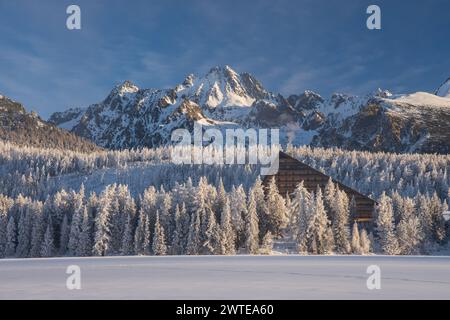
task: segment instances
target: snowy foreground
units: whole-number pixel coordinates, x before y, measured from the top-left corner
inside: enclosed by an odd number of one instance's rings
[[[7,299],[450,299],[450,257],[329,256],[308,256],[281,255],[277,256],[189,256],[78,258],[30,259],[12,259],[0,260],[0,299]],[[78,265],[81,269],[81,290],[67,290],[66,285],[66,270],[69,265]],[[366,272],[368,265],[378,265],[381,269],[381,290],[368,290],[366,284],[369,276]]]

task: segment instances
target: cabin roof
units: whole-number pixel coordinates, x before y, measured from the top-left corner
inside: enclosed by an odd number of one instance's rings
[[[310,170],[314,172],[318,175],[329,178],[331,178],[333,182],[334,183],[338,185],[340,189],[346,189],[351,192],[369,200],[376,204],[376,201],[354,189],[350,187],[349,187],[327,175],[297,159],[291,156],[284,152],[280,151],[279,154],[279,158],[282,159],[282,158],[287,159],[293,160],[306,167]],[[264,179],[265,179],[271,176],[265,176]]]

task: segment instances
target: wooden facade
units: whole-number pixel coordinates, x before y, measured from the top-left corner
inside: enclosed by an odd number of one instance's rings
[[[318,184],[323,191],[330,177],[313,168],[290,156],[280,151],[279,160],[279,169],[277,173],[278,174],[265,176],[263,180],[264,185],[267,186],[271,178],[275,177],[276,183],[280,193],[283,196],[293,193],[298,184],[303,181],[306,189],[310,192],[316,192]],[[345,191],[350,201],[354,197],[356,205],[356,216],[354,220],[362,224],[371,224],[373,217],[373,212],[375,204],[375,201],[353,189],[333,179],[333,182],[340,188],[338,189]]]

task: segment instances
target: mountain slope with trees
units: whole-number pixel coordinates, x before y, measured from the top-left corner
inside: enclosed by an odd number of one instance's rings
[[[67,256],[153,254],[207,254],[270,253],[274,238],[282,238],[288,235],[295,241],[296,252],[304,254],[366,254],[371,252],[390,254],[430,254],[448,241],[449,225],[442,214],[448,207],[450,178],[447,173],[450,162],[450,156],[409,154],[403,155],[362,152],[348,152],[337,149],[288,148],[287,153],[364,193],[372,195],[378,202],[373,229],[366,229],[366,225],[354,225],[352,221],[353,201],[330,180],[325,189],[310,193],[300,184],[290,199],[285,199],[279,194],[275,183],[271,183],[265,192],[257,175],[257,167],[233,166],[183,166],[170,164],[170,148],[95,152],[90,154],[18,146],[0,141],[0,254],[9,257]],[[127,177],[120,185],[118,177]]]
[[[0,96],[0,140],[7,141],[24,146],[33,146],[43,148],[55,148],[63,150],[70,150],[86,152],[90,152],[102,149],[86,139],[62,129],[41,119],[35,112],[27,113],[23,105],[4,96]]]

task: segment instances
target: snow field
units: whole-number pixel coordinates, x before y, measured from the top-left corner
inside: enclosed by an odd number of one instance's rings
[[[12,259],[0,260],[0,299],[450,299],[450,257],[432,257],[344,256],[314,256],[281,255],[277,256],[193,256],[137,257],[25,259]],[[66,272],[68,265],[78,265],[81,269],[81,290],[67,290],[66,281],[69,276]],[[381,270],[381,290],[368,290],[366,284],[369,275],[366,271],[369,265],[378,265]]]

